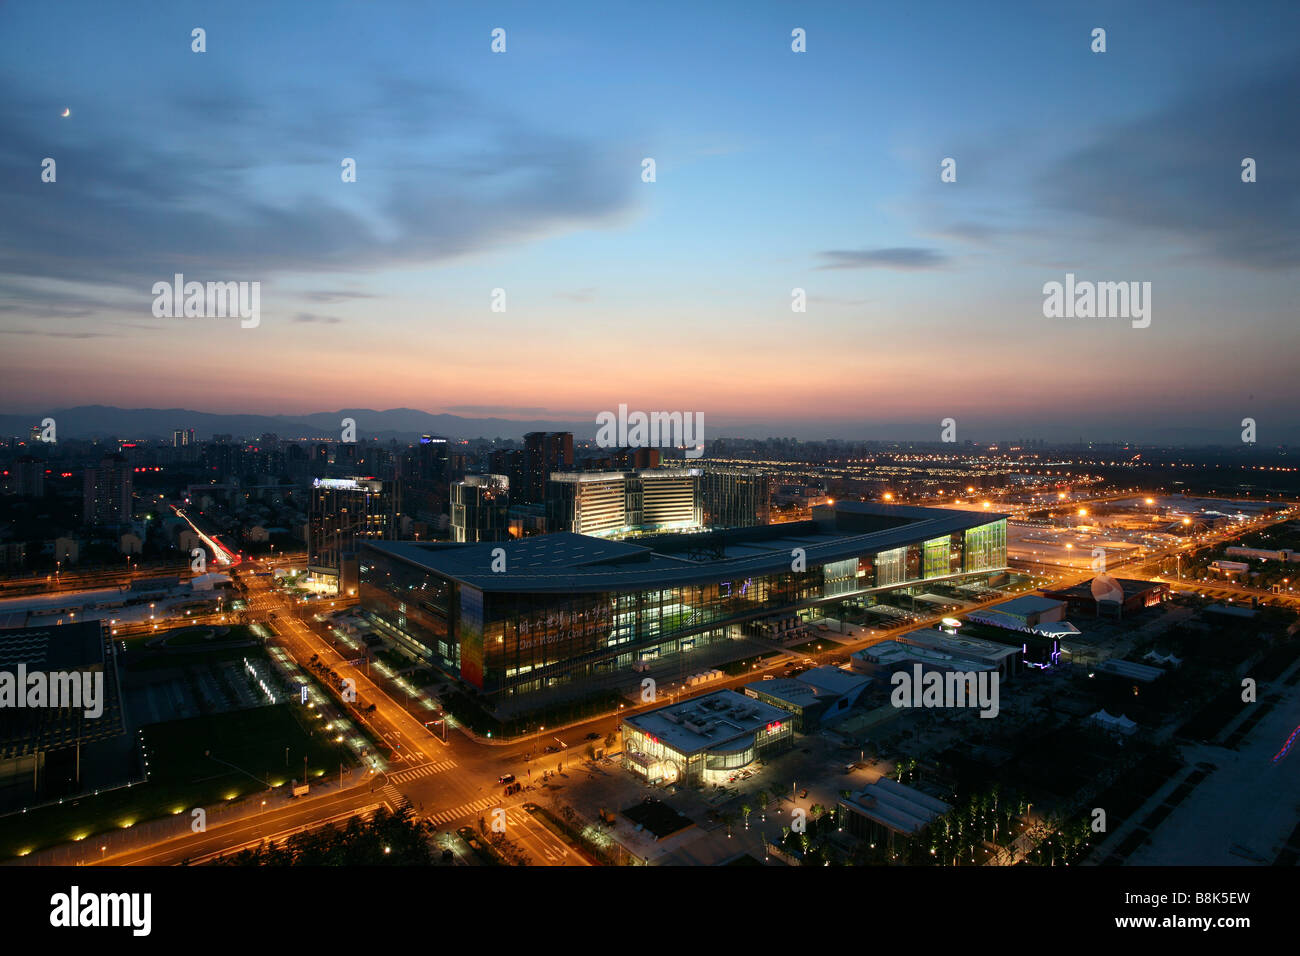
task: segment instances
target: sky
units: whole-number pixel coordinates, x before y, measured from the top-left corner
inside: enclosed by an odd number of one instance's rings
[[[283,414],[368,406],[521,418],[583,419],[613,408],[702,412],[715,435],[729,423],[770,423],[774,435],[865,437],[904,425],[933,440],[950,417],[959,437],[1146,438],[1192,432],[1237,441],[1243,417],[1256,418],[1261,444],[1298,440],[1300,137],[1300,7],[1292,3],[1119,2],[839,3],[159,3],[8,3],[0,15],[0,413],[24,413],[89,404]],[[252,329],[231,318],[155,318],[152,287],[179,272],[188,280],[260,282],[261,321]],[[1078,280],[1151,282],[1151,320],[1044,317],[1044,283]],[[1256,159],[1257,182],[1241,182],[1242,158]],[[956,160],[956,182],[940,181],[943,159]],[[1106,29],[1106,52],[1092,52],[1094,27]],[[193,28],[206,30],[206,53],[192,51]],[[356,182],[342,182],[343,159],[356,160]],[[806,53],[791,50],[793,29],[806,31]],[[505,30],[505,53],[492,52],[493,29]],[[44,158],[55,159],[56,181],[42,182]],[[793,289],[805,290],[806,312],[792,310]],[[655,182],[643,182],[643,159],[655,159]]]

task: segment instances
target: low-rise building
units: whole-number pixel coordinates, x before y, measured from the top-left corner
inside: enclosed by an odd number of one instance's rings
[[[1031,629],[1039,625],[1064,621],[1065,614],[1065,601],[1036,595],[1023,595],[1013,599],[995,604],[979,612],[974,612],[971,616],[991,613],[1014,620],[1019,627]]]
[[[996,670],[1002,680],[1007,680],[1017,672],[1021,654],[1021,648],[1014,646],[968,637],[932,628],[915,630],[902,635],[899,639],[902,643],[925,648],[960,659],[990,665]]]
[[[896,671],[903,670],[911,674],[913,665],[920,664],[924,672],[994,672],[998,670],[994,664],[975,661],[928,648],[893,640],[887,640],[870,646],[851,655],[851,665],[856,672],[872,676],[879,675],[884,681]]]
[[[943,801],[886,777],[882,778],[858,791],[840,799],[838,806],[847,813],[847,826],[851,833],[873,841],[893,835],[913,836],[920,833],[940,817],[951,811],[951,806]]]
[[[788,712],[793,718],[796,731],[805,733],[818,728],[827,718],[846,714],[856,703],[871,681],[871,677],[827,666],[812,669],[793,678],[756,681],[745,686],[745,695]]]
[[[622,725],[624,748],[623,767],[650,782],[691,782],[708,784],[724,782],[768,752],[788,747],[793,741],[794,725],[788,712],[728,689],[711,693],[624,718]]]
[[[1099,616],[1105,613],[1120,617],[1160,604],[1172,597],[1172,590],[1169,584],[1163,582],[1116,578],[1105,573],[1092,580],[1065,588],[1042,590],[1047,597],[1065,601],[1070,615],[1079,614]]]
[[[50,626],[22,627],[0,630],[0,684],[9,686],[0,703],[0,802],[29,804],[53,793],[78,793],[88,756],[101,748],[120,749],[127,732],[122,712],[114,646],[101,622],[93,621]],[[83,675],[88,675],[96,688],[89,696],[74,692],[75,702],[53,697],[56,684],[68,694],[74,682],[84,692]],[[43,674],[46,697],[37,705],[26,699],[22,705],[12,695],[30,696],[33,675]]]

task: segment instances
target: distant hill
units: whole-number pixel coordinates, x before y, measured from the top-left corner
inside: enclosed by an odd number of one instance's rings
[[[0,414],[0,436],[24,435],[44,417],[54,417],[60,438],[95,439],[115,438],[169,439],[175,429],[194,428],[198,439],[207,440],[217,433],[254,438],[268,432],[285,439],[339,437],[342,418],[355,419],[358,439],[411,439],[427,433],[454,438],[508,438],[518,440],[528,431],[571,431],[579,438],[595,438],[594,416],[586,422],[543,421],[516,421],[499,418],[470,418],[447,414],[434,414],[407,408],[383,410],[353,409],[297,415],[216,414],[186,409],[126,409],[109,406],[95,405],[53,410],[35,415]]]
[[[579,440],[593,440],[596,433],[595,414],[583,421],[527,420],[435,414],[409,408],[380,410],[359,408],[291,415],[217,414],[186,409],[126,409],[109,406],[91,405],[26,414],[0,414],[0,438],[28,435],[31,427],[47,416],[55,418],[60,439],[97,439],[120,438],[169,440],[175,428],[194,428],[199,440],[209,440],[214,433],[251,439],[270,432],[286,439],[339,437],[342,418],[355,418],[358,438],[407,441],[426,433],[457,439],[520,439],[529,431],[570,431]],[[1124,422],[1131,434],[1117,433],[1115,424],[1040,424],[1043,437],[1057,436],[1054,443],[1132,441],[1154,446],[1191,448],[1217,446],[1249,453],[1297,438],[1291,419],[1269,424],[1269,439],[1254,447],[1239,445],[1237,418],[1223,413],[1202,427],[1156,426]],[[938,444],[940,423],[814,420],[737,423],[712,419],[705,413],[705,439],[793,436],[812,441],[838,438],[842,440]],[[1006,441],[1009,435],[1032,434],[1030,425],[1000,426],[963,422],[958,449],[968,441]]]

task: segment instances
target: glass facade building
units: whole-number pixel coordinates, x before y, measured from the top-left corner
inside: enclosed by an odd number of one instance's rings
[[[694,549],[702,535],[684,535],[655,539],[653,547],[570,534],[548,535],[504,543],[504,567],[492,568],[491,545],[425,545],[406,542],[373,542],[361,554],[359,583],[362,606],[379,630],[411,653],[491,695],[515,696],[632,672],[637,664],[739,638],[746,623],[851,598],[870,602],[888,591],[932,581],[1005,570],[1005,520],[1002,516],[913,508],[911,520],[864,533],[843,533],[833,513],[812,521],[745,529],[748,538],[729,532],[725,549],[702,559]],[[791,560],[795,547],[805,551],[803,562]],[[827,511],[875,507],[851,504]]]
[[[459,543],[474,543],[482,541],[501,541],[509,538],[509,479],[502,475],[469,475],[450,486],[450,501],[452,540]]]

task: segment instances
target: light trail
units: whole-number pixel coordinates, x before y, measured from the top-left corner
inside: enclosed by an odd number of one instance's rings
[[[1275,764],[1280,762],[1287,754],[1298,737],[1300,737],[1300,726],[1298,726],[1290,735],[1281,749],[1277,754],[1273,756],[1272,761]]]
[[[200,539],[211,551],[218,565],[225,566],[235,566],[241,562],[241,558],[222,544],[217,538],[208,536],[198,528],[192,520],[181,510],[173,505],[173,509],[180,518],[186,521]]]

